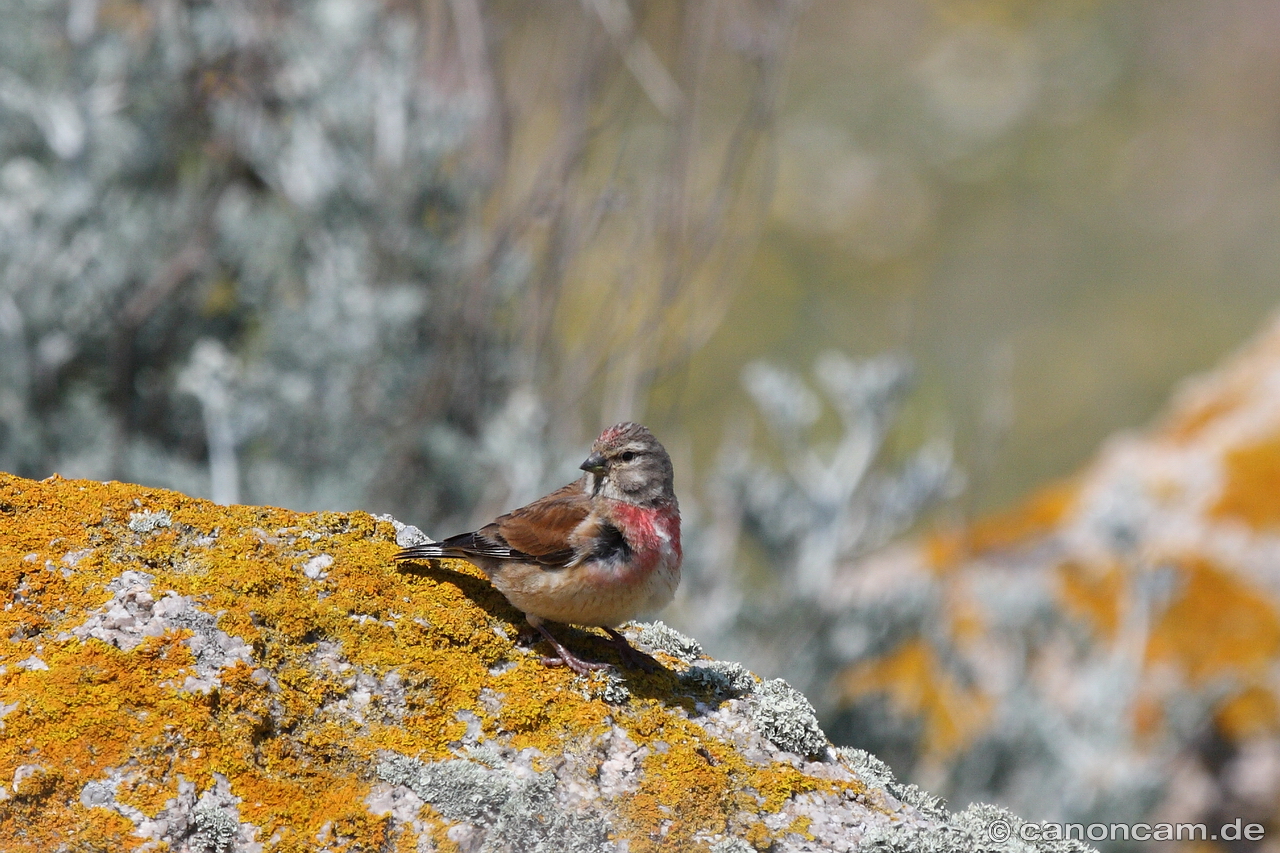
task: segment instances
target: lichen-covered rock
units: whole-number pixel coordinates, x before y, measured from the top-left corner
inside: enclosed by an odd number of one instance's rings
[[[603,851],[937,849],[938,838],[978,839],[979,811],[953,818],[864,753],[832,750],[804,698],[781,681],[761,682],[737,664],[707,660],[695,642],[657,623],[631,632],[665,667],[653,675],[625,669],[584,678],[540,664],[538,652],[516,644],[522,617],[464,562],[400,572],[390,561],[399,537],[422,535],[391,520],[358,513],[299,514],[271,508],[223,507],[153,488],[52,478],[40,483],[0,474],[0,838],[6,851],[101,850],[244,851]],[[609,659],[612,646],[594,632],[565,632],[568,642],[596,658]]]
[[[867,721],[892,717],[913,737],[913,776],[967,799],[997,799],[1031,817],[1067,821],[1173,821],[1217,826],[1237,820],[1274,826],[1280,817],[1280,404],[1280,320],[1222,367],[1185,385],[1153,429],[1114,437],[1079,475],[1038,495],[1011,512],[888,551],[843,574],[829,601],[846,613],[874,614],[875,631],[848,632],[850,664],[833,679],[849,718],[863,723],[858,743],[876,743]]]

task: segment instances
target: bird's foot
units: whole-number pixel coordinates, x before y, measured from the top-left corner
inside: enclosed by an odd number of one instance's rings
[[[542,665],[551,666],[566,665],[578,675],[586,676],[592,671],[606,669],[611,666],[605,663],[585,661],[573,654],[554,638],[544,626],[539,625],[535,627],[557,652],[557,657],[541,657]]]
[[[549,667],[567,666],[577,674],[585,676],[591,672],[611,668],[611,664],[586,661],[566,651],[562,651],[558,657],[545,656],[540,658],[542,664]]]
[[[624,664],[635,667],[647,673],[657,672],[661,667],[656,660],[649,655],[636,649],[632,646],[624,635],[611,628],[604,628],[612,643],[619,653]]]

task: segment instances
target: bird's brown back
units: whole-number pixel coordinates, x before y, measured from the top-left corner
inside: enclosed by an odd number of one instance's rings
[[[590,496],[584,492],[583,482],[579,480],[563,487],[538,500],[497,518],[494,522],[481,529],[479,533],[487,537],[499,537],[513,549],[535,557],[543,558],[566,549],[565,544],[573,532],[589,514],[591,509]]]

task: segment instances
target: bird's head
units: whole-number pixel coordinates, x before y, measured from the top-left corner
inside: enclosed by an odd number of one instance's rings
[[[587,474],[587,488],[594,494],[644,505],[659,503],[674,499],[673,470],[670,458],[665,449],[646,428],[638,424],[627,422],[606,429],[593,444],[591,454],[580,466]]]

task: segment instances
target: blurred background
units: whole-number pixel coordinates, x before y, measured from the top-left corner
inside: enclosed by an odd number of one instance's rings
[[[1121,725],[1099,733],[1098,714],[1128,719],[1130,705],[1081,717],[1058,734],[1129,765],[1071,762],[1041,734],[983,740],[1017,704],[1027,673],[1002,680],[997,701],[967,693],[979,680],[952,655],[946,583],[913,575],[888,597],[839,585],[929,531],[961,530],[1086,465],[1107,436],[1148,423],[1181,377],[1214,365],[1256,331],[1275,305],[1280,262],[1280,5],[1252,0],[825,2],[774,0],[486,2],[482,0],[9,0],[0,32],[0,469],[22,475],[126,479],[229,502],[390,513],[441,538],[567,482],[599,428],[625,418],[645,422],[673,453],[687,531],[687,581],[667,620],[766,676],[784,676],[814,697],[832,738],[885,756],[899,776],[956,797],[1012,803],[1029,819],[1206,815],[1210,800],[1174,796],[1169,767],[1214,740],[1212,695],[1156,735]],[[935,701],[963,711],[940,740],[926,700],[901,692],[937,658],[961,674]],[[1016,631],[1069,619],[1050,599],[1020,611]],[[1261,773],[1259,803],[1280,795],[1280,746]],[[1094,687],[1110,696],[1141,680],[1129,670]],[[936,655],[912,658],[922,636]],[[898,668],[858,669],[890,657]]]

